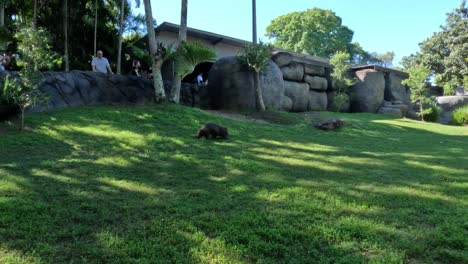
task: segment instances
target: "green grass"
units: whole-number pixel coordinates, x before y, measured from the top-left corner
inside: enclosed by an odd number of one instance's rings
[[[4,124],[0,128],[0,263],[185,263],[190,262],[213,263],[468,263],[468,129],[399,119],[370,114],[325,114],[345,119],[348,126],[337,133],[319,131],[306,124],[287,125],[261,124],[224,119],[199,110],[173,105],[129,107],[86,107],[27,116],[26,123],[35,129],[20,133]],[[199,126],[208,122],[215,122],[228,127],[231,137],[227,140],[197,140],[193,138]],[[281,114],[281,119],[298,120],[298,114]]]

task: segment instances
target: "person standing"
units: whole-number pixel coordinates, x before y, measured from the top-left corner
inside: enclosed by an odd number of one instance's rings
[[[103,54],[102,50],[98,50],[97,52],[97,56],[93,58],[92,63],[92,67],[93,71],[97,72],[106,73],[110,72],[109,73],[113,74],[112,70],[108,61],[104,56],[103,58]]]

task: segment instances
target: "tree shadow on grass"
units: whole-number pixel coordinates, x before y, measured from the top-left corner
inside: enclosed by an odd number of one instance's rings
[[[6,192],[0,216],[2,247],[19,251],[47,262],[214,262],[366,262],[370,260],[385,262],[411,259],[439,262],[460,262],[460,243],[467,243],[456,234],[466,233],[459,217],[466,215],[458,206],[463,202],[463,187],[453,193],[453,186],[443,182],[466,181],[466,176],[459,170],[449,170],[450,165],[457,166],[449,149],[457,147],[462,137],[450,137],[453,142],[432,159],[430,149],[420,148],[413,150],[402,144],[391,152],[381,146],[395,142],[386,137],[391,130],[381,134],[371,130],[370,139],[383,141],[373,149],[351,131],[341,134],[323,133],[304,127],[266,126],[228,121],[201,113],[196,115],[177,112],[171,117],[158,116],[158,110],[125,111],[119,108],[104,109],[97,116],[71,111],[75,116],[58,121],[55,114],[45,115],[44,129],[18,139],[18,145],[8,141],[9,150],[0,151],[9,158],[0,162],[0,175],[6,175],[8,183],[14,177],[18,188]],[[231,139],[227,141],[209,141],[192,139],[199,125],[212,120],[230,125]],[[443,161],[442,167],[423,166],[437,160]],[[441,231],[433,225],[441,220],[445,221]],[[388,129],[387,124],[377,124],[377,131]],[[22,153],[28,153],[26,160],[18,160]],[[438,135],[427,134],[438,141]],[[416,175],[407,174],[416,168]],[[100,129],[88,129],[92,124]]]

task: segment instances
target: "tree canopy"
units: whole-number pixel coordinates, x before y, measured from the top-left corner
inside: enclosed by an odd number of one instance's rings
[[[266,30],[267,36],[273,39],[276,47],[323,57],[330,57],[335,51],[350,51],[352,47],[352,40],[354,32],[350,29],[342,24],[342,19],[333,12],[329,10],[325,10],[317,8],[313,8],[302,12],[294,12],[279,17],[273,20]]]
[[[279,17],[273,20],[266,30],[266,34],[269,38],[274,40],[274,46],[280,48],[300,53],[304,53],[316,56],[331,58],[334,53],[341,51],[349,54],[351,61],[355,64],[375,64],[387,67],[392,67],[394,52],[388,52],[380,54],[375,52],[371,53],[364,50],[360,44],[356,42],[352,42],[354,32],[342,23],[342,19],[333,12],[329,10],[325,10],[317,8],[313,8],[302,12],[294,12]]]
[[[435,77],[436,83],[443,86],[446,93],[450,94],[456,86],[461,86],[468,87],[468,9],[464,0],[459,7],[447,15],[446,25],[441,26],[441,31],[433,34],[432,36],[420,43],[420,52],[403,58],[402,63],[405,68],[410,68],[416,65],[423,65],[428,68]]]

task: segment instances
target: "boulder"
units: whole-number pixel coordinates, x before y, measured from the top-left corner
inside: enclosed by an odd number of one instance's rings
[[[405,104],[407,105],[411,105],[410,92],[409,88],[404,85],[401,83],[404,79],[405,78],[392,72],[388,74],[387,79],[387,83],[385,87],[384,97],[386,101],[401,101]]]
[[[304,71],[304,65],[296,62],[292,62],[287,66],[280,67],[283,74],[283,79],[285,80],[301,82],[303,81]]]
[[[313,111],[323,111],[327,110],[327,106],[328,102],[327,97],[327,93],[325,92],[318,92],[310,89],[309,94],[308,110]]]
[[[281,100],[281,109],[285,111],[290,111],[292,110],[293,102],[288,96],[284,95]]]
[[[468,95],[458,95],[454,96],[442,96],[436,97],[437,104],[442,107],[444,111],[452,111],[460,107],[468,104]]]
[[[304,77],[304,81],[309,84],[310,88],[310,89],[315,90],[322,91],[326,91],[328,87],[328,82],[326,78],[314,76],[306,75]]]
[[[308,107],[309,99],[309,85],[305,83],[293,82],[288,81],[284,81],[284,87],[285,89],[284,94],[292,100],[292,106],[291,111],[298,112],[303,112],[307,111]]]
[[[359,70],[354,73],[358,82],[354,85],[349,88],[349,92],[351,108],[351,112],[365,112],[376,113],[380,107],[383,102],[384,98],[385,84],[384,73],[371,69],[365,69],[363,70]]]
[[[325,68],[323,67],[307,64],[304,64],[304,73],[308,75],[317,76],[325,76]]]
[[[272,57],[271,59],[279,66],[277,67],[282,67],[288,65],[292,62],[293,58],[292,54],[291,54],[287,52],[277,51],[279,52],[274,52]]]
[[[381,114],[386,114],[393,115],[399,117],[405,117],[408,111],[408,106],[404,104],[384,104],[383,106],[379,108],[378,113]]]
[[[211,69],[208,78],[208,83],[207,87],[209,100],[203,100],[201,107],[206,108],[232,110],[251,109],[255,109],[255,100],[254,75],[250,69],[239,61],[237,57],[232,56],[222,58],[215,63]],[[266,69],[260,74],[260,82],[263,98],[266,108],[271,109],[280,109],[282,96],[284,95],[284,86],[283,77],[280,69],[273,61],[269,60]]]
[[[88,71],[78,71],[74,70],[69,72],[43,72],[44,79],[38,89],[49,96],[47,105],[38,105],[32,108],[31,111],[41,111],[60,108],[89,105],[108,104],[123,103],[121,104],[143,103],[153,101],[154,97],[154,89],[151,81],[137,76],[110,75]],[[3,72],[0,77],[2,78],[8,72]],[[12,76],[17,76],[17,73],[11,72]]]

